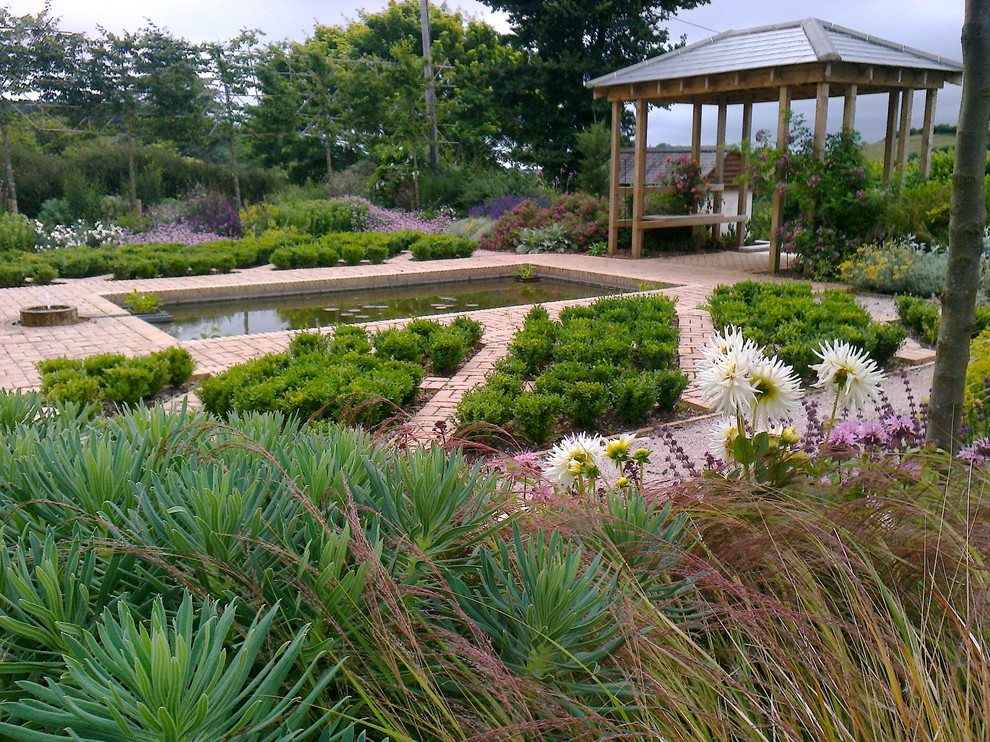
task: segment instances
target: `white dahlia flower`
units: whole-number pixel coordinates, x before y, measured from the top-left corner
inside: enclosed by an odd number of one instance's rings
[[[880,385],[883,379],[883,373],[866,352],[845,342],[834,341],[822,343],[821,348],[814,353],[823,361],[810,367],[818,373],[817,387],[835,386],[837,406],[840,409],[863,409],[868,401],[878,400]]]
[[[749,371],[752,385],[755,389],[754,422],[766,422],[788,418],[796,411],[797,405],[802,396],[799,380],[792,368],[775,357],[752,364]]]
[[[571,486],[577,477],[598,472],[599,463],[605,452],[604,441],[599,437],[581,433],[566,438],[552,448],[546,457],[542,471],[548,479],[566,488]]]

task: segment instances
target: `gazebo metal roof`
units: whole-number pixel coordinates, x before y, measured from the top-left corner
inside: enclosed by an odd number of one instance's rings
[[[686,99],[682,92],[695,100],[699,91],[692,85],[690,91],[684,90],[683,81],[693,78],[706,78],[712,90],[731,87],[738,91],[749,89],[748,100],[775,100],[775,93],[760,94],[741,72],[805,67],[818,68],[824,63],[830,64],[831,81],[840,83],[854,77],[860,93],[883,92],[896,88],[959,82],[962,66],[960,62],[942,57],[815,18],[803,20],[725,32],[589,81],[586,85],[600,97],[621,86],[641,86],[648,83],[660,83],[651,99]],[[803,89],[795,89],[791,98],[814,97],[814,86],[808,85]],[[893,78],[888,74],[871,75],[863,66],[897,71]],[[730,81],[712,79],[732,73],[731,86],[723,84]],[[661,83],[670,81],[682,82],[677,90]],[[819,75],[814,75],[807,82],[817,82]]]
[[[587,87],[596,87],[754,69],[765,67],[821,62],[847,62],[935,70],[953,73],[962,72],[961,63],[815,18],[739,30],[730,30],[588,82]]]

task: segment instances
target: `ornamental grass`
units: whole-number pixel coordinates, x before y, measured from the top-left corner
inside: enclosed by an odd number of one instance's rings
[[[825,740],[986,740],[990,734],[990,674],[986,560],[990,553],[990,500],[985,469],[915,450],[888,460],[835,462],[846,475],[759,483],[709,474],[664,487],[636,483],[520,498],[503,468],[440,447],[398,446],[353,430],[269,414],[232,415],[222,426],[204,413],[139,409],[96,421],[84,405],[49,407],[36,395],[0,395],[0,539],[1,734],[16,740],[529,740]],[[626,439],[604,451],[624,461],[636,443]]]

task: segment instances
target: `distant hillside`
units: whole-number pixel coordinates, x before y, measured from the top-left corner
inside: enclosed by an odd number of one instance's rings
[[[882,160],[884,152],[884,141],[880,141],[864,145],[863,150],[867,159],[872,160]],[[951,134],[936,133],[933,138],[933,149],[954,146],[955,136]],[[911,134],[908,140],[908,154],[916,154],[920,153],[922,136],[919,134]],[[896,141],[895,143],[895,153],[896,151]]]

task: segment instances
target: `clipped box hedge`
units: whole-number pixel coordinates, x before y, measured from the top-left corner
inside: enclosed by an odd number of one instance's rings
[[[447,326],[429,320],[414,320],[402,329],[387,329],[370,336],[362,327],[338,326],[332,336],[305,332],[294,335],[287,352],[268,355],[236,366],[203,381],[197,393],[208,411],[221,415],[237,412],[280,412],[307,418],[315,416],[352,423],[378,424],[414,400],[427,367],[437,374],[448,373],[461,364],[481,337],[483,327],[475,321],[460,316]]]
[[[588,306],[566,307],[560,314],[559,321],[552,321],[544,307],[534,306],[510,344],[508,356],[497,365],[484,384],[465,394],[457,408],[457,420],[462,429],[481,424],[502,428],[537,445],[562,432],[610,428],[622,424],[641,424],[653,410],[671,410],[688,381],[678,368],[678,332],[673,300],[663,297],[604,298]]]
[[[718,286],[713,292],[708,305],[715,327],[720,330],[728,326],[740,327],[744,336],[771,350],[802,377],[809,378],[812,374],[810,367],[821,360],[814,354],[824,340],[844,341],[864,350],[881,365],[889,361],[907,334],[900,325],[874,322],[868,312],[857,303],[852,295],[841,289],[827,289],[819,294],[814,293],[809,283],[764,283],[748,281],[728,286]]]
[[[144,356],[129,358],[119,354],[99,354],[80,360],[61,358],[38,362],[42,382],[41,391],[47,401],[54,402],[100,403],[108,401],[124,405],[134,405],[153,397],[166,386],[179,387],[189,379],[196,364],[186,349],[173,346]]]

